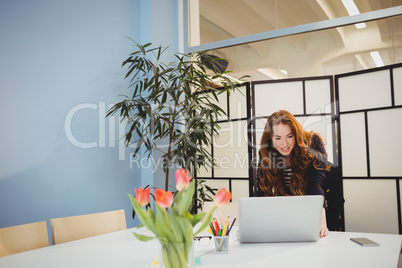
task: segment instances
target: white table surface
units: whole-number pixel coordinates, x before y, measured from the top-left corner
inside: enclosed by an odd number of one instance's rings
[[[232,232],[229,253],[225,255],[215,254],[213,240],[208,245],[196,243],[195,248],[195,256],[199,258],[201,265],[196,267],[310,267],[373,267],[378,268],[397,267],[402,240],[402,235],[341,232],[330,232],[326,238],[321,238],[318,242],[242,244],[238,243],[234,230]],[[78,268],[82,267],[91,268],[111,267],[115,268],[124,267],[159,267],[151,264],[159,252],[159,242],[155,240],[144,242],[138,241],[132,233],[136,230],[135,228],[52,246],[11,255],[0,258],[0,268],[16,267],[44,268],[49,267],[56,268],[71,267]],[[351,241],[351,237],[366,237],[379,243],[379,247],[363,247]]]

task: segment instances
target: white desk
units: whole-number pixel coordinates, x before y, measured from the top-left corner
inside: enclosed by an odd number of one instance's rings
[[[398,235],[338,232],[330,232],[329,236],[321,239],[317,242],[301,243],[275,243],[253,244],[238,244],[233,234],[228,255],[215,255],[213,241],[208,246],[196,244],[195,255],[200,257],[201,265],[196,267],[307,267],[354,267],[373,267],[378,268],[397,267],[402,240],[402,236]],[[157,267],[150,264],[158,254],[158,240],[153,240],[146,242],[139,241],[132,235],[133,229],[126,230],[75,241],[7,256],[0,258],[0,268],[6,268],[10,267],[15,268],[23,267],[36,268],[61,268],[65,267],[72,268],[84,267],[88,268],[97,267],[117,268],[122,267]],[[380,243],[380,247],[363,247],[349,240],[352,237],[366,237]]]

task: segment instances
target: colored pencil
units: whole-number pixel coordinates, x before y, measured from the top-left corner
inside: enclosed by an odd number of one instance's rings
[[[224,235],[225,237],[227,228],[228,222],[228,215],[227,213],[224,225],[222,231],[223,229],[222,234],[223,237]]]
[[[230,232],[236,220],[236,219],[235,217],[227,233],[228,236]]]

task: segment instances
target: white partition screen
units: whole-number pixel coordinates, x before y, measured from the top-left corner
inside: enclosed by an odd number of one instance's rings
[[[339,112],[340,134],[339,138],[340,148],[340,158],[345,199],[344,211],[345,215],[345,231],[392,233],[401,233],[401,210],[400,185],[402,178],[402,144],[399,140],[402,136],[402,65],[398,64],[379,68],[334,76],[339,99],[338,106]]]
[[[208,148],[213,156],[215,166],[211,169],[200,169],[196,178],[205,179],[210,187],[225,187],[232,191],[234,201],[238,201],[240,197],[252,196],[254,192],[260,139],[267,119],[273,112],[283,109],[293,113],[305,130],[319,132],[326,141],[326,147],[329,161],[340,167],[345,201],[344,210],[344,230],[351,231],[391,233],[401,233],[401,214],[402,201],[400,197],[400,189],[402,182],[402,144],[399,139],[402,135],[402,63],[384,67],[339,75],[308,78],[262,81],[251,82],[244,85],[239,92],[235,92],[228,96],[221,95],[217,103],[227,112],[227,116],[220,118],[220,136],[213,138],[212,146]]]
[[[249,139],[248,134],[248,123],[251,116],[250,109],[250,84],[246,83],[237,90],[228,94],[219,94],[219,101],[214,103],[221,107],[226,112],[226,116],[219,117],[219,136],[212,138],[212,146],[206,148],[211,154],[213,158],[213,164],[212,168],[201,168],[196,176],[198,179],[205,180],[207,185],[212,188],[218,189],[224,187],[232,192],[232,201],[238,200],[242,197],[248,197],[251,190],[249,176],[249,148],[248,143]]]

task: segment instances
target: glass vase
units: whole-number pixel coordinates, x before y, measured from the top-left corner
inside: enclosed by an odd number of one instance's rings
[[[161,243],[161,247],[159,260],[160,267],[167,268],[194,268],[195,264],[194,250],[193,241],[188,243]]]

